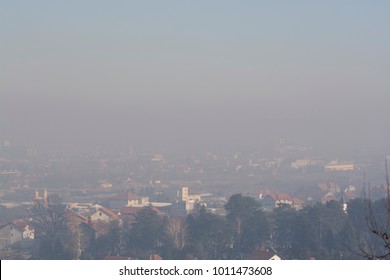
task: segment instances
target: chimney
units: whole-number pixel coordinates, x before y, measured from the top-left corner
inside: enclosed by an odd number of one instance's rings
[[[39,193],[36,189],[35,192],[35,196],[34,194],[35,200],[37,200],[39,199]]]
[[[47,202],[47,191],[46,188],[43,192],[43,201],[45,205]]]

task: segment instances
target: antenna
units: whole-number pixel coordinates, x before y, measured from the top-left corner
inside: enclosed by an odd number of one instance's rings
[[[282,161],[284,158],[285,147],[284,149],[285,140],[284,137],[281,137],[279,141],[279,148],[278,146],[279,154]]]

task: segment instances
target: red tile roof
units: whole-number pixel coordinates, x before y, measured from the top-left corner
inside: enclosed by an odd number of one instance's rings
[[[303,205],[304,203],[304,201],[298,198],[293,197],[293,205]]]
[[[69,222],[73,224],[77,224],[78,225],[84,222],[87,223],[88,223],[88,218],[87,218],[80,214],[78,214],[70,210],[67,210],[64,215],[64,216],[67,220]]]
[[[335,195],[329,192],[326,195],[321,198],[321,202],[325,204],[325,203],[333,200],[337,200],[336,199]]]
[[[5,224],[0,227],[0,229],[4,228],[9,225],[12,225],[10,226],[14,225],[16,230],[17,228],[18,230],[23,232],[24,230],[25,229],[19,226],[13,222],[9,222]]]
[[[293,205],[303,205],[304,203],[305,202],[301,200],[288,194],[289,193],[279,193],[272,191],[268,189],[264,189],[266,190],[262,190],[259,192],[259,196],[262,196],[262,198],[266,197],[268,195],[274,199],[276,201],[280,201],[282,200],[287,201],[291,201]]]
[[[279,200],[285,200],[292,201],[292,197],[289,194],[285,193],[277,193],[276,195],[276,199]]]
[[[25,229],[28,224],[24,221],[22,220],[15,220],[13,223],[17,226],[21,228],[21,229]]]

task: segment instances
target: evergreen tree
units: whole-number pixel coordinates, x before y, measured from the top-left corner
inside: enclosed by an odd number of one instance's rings
[[[127,240],[129,245],[130,251],[133,251],[137,257],[144,258],[148,258],[152,254],[160,254],[163,242],[166,238],[165,237],[163,218],[159,216],[156,210],[150,206],[145,207],[137,213],[135,221],[132,225]]]
[[[193,257],[200,259],[225,259],[232,242],[232,237],[231,230],[225,219],[223,217],[210,213],[202,206],[197,216],[189,215],[187,219],[190,239],[191,243],[188,247],[189,251],[192,252]]]
[[[243,196],[240,194],[236,194],[231,196],[225,206],[227,213],[227,219],[234,232],[234,236],[231,253],[232,253],[231,257],[235,259],[241,259],[246,256],[258,246],[262,245],[269,236],[269,226],[265,215],[261,209],[260,203],[251,197]]]

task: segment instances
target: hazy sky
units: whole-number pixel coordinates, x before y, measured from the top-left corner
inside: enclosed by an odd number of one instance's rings
[[[312,1],[226,1],[97,1],[34,1],[0,0],[0,139],[7,138],[18,144],[55,147],[76,146],[106,146],[125,147],[131,144],[155,149],[183,147],[211,149],[225,147],[237,150],[270,147],[283,135],[287,143],[304,144],[330,149],[358,148],[380,150],[390,154],[390,1]]]

